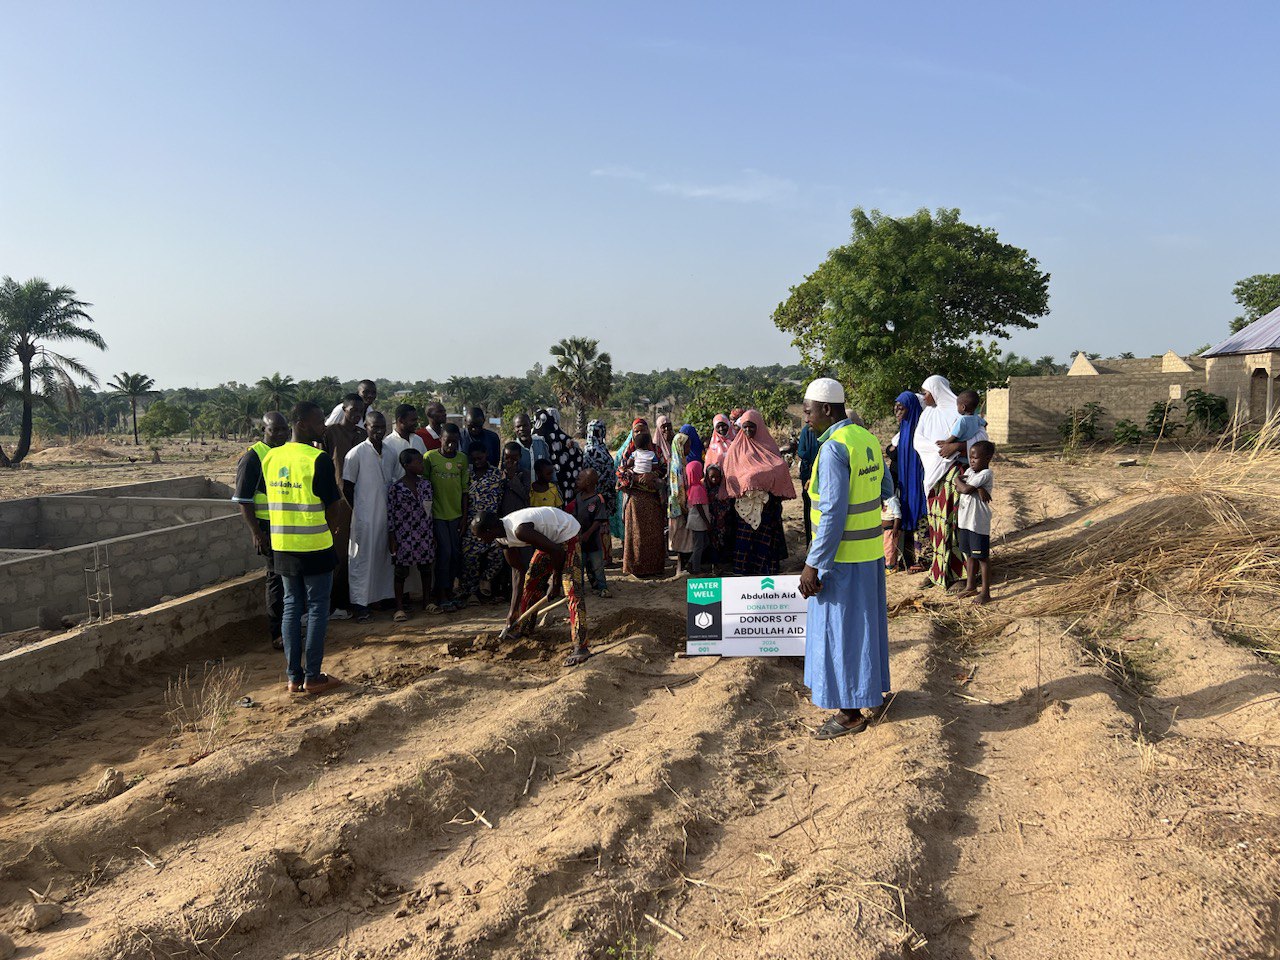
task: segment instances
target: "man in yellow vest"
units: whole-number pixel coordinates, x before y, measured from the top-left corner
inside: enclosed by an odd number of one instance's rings
[[[325,431],[324,413],[317,403],[302,401],[291,410],[292,440],[268,451],[262,463],[267,498],[270,546],[276,571],[284,585],[283,632],[289,692],[316,694],[329,689],[341,682],[323,672],[322,665],[329,612],[332,575],[337,565],[333,532],[340,522],[339,505],[342,496],[337,486],[334,463],[329,455],[314,445]],[[302,625],[304,612],[306,616],[305,664]]]
[[[817,732],[816,739],[827,740],[863,730],[883,706],[889,687],[888,630],[883,541],[880,520],[881,501],[892,495],[892,481],[885,469],[878,439],[851,419],[845,411],[845,392],[839,381],[820,377],[807,387],[803,405],[806,422],[819,439],[820,452],[808,486],[814,534],[800,580],[800,591],[808,600],[806,633],[805,680],[816,706],[838,710]]]
[[[269,538],[269,518],[265,485],[263,481],[262,460],[271,449],[281,446],[289,439],[290,431],[286,418],[277,411],[270,411],[262,417],[263,438],[251,446],[241,458],[237,466],[236,480],[232,501],[239,504],[242,515],[249,529],[258,554],[265,557],[267,566],[266,585],[266,606],[271,643],[274,649],[282,650],[283,585],[280,577],[274,568]]]

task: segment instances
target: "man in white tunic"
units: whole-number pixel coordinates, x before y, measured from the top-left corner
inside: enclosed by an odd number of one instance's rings
[[[342,469],[344,495],[352,507],[353,514],[348,552],[349,562],[348,571],[351,601],[356,611],[356,622],[368,622],[371,618],[369,606],[394,596],[394,575],[388,540],[388,487],[396,479],[399,466],[397,455],[391,446],[384,443],[387,428],[385,418],[380,412],[369,411],[365,423],[367,438],[348,452]]]
[[[424,441],[417,433],[418,417],[416,409],[412,404],[401,404],[395,407],[393,429],[385,436],[385,445],[393,451],[395,463],[394,470],[388,478],[388,483],[394,482],[404,475],[404,470],[399,461],[399,455],[406,449],[415,449],[425,457],[427,451]]]

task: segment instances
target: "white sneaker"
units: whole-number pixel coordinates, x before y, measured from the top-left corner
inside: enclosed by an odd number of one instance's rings
[[[338,608],[332,611],[329,615],[329,620],[349,620],[352,618],[352,614],[347,610]]]

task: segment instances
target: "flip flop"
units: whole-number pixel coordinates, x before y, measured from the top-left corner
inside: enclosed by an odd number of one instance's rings
[[[406,622],[409,618],[407,613],[403,610],[397,610],[393,617],[393,621],[398,622]]]
[[[572,652],[565,660],[563,664],[566,667],[572,667],[584,663],[594,655],[591,651],[585,648],[581,648]]]
[[[846,726],[838,721],[835,717],[831,717],[821,726],[814,736],[818,740],[831,740],[849,734],[859,733],[866,729],[867,721],[862,718],[851,726]]]

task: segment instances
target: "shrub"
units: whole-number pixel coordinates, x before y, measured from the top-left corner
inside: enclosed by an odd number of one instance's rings
[[[1188,428],[1195,428],[1206,433],[1220,432],[1228,422],[1228,403],[1226,398],[1215,394],[1208,393],[1197,388],[1189,391],[1185,399]]]
[[[1173,400],[1155,402],[1150,408],[1146,417],[1146,433],[1153,437],[1168,436],[1173,436],[1182,425],[1173,422],[1173,418],[1176,411],[1177,401]]]
[[[1132,445],[1140,442],[1143,435],[1142,429],[1131,420],[1125,419],[1117,422],[1113,431],[1113,438],[1115,443],[1125,445]]]
[[[1059,425],[1059,432],[1065,442],[1072,446],[1081,442],[1092,442],[1096,440],[1098,420],[1104,409],[1101,404],[1095,401],[1090,401],[1078,409],[1068,409],[1066,419]]]

